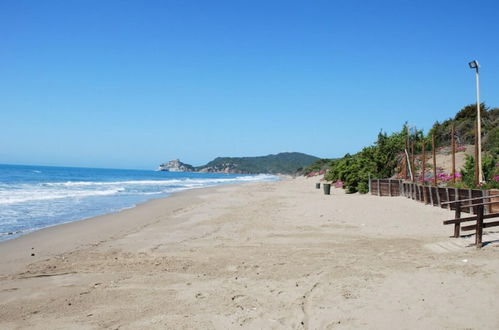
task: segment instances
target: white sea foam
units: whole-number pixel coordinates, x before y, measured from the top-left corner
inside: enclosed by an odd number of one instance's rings
[[[154,180],[140,180],[118,181],[79,181],[53,182],[43,183],[44,186],[63,186],[67,187],[90,186],[102,186],[125,185],[168,185],[166,186],[175,185],[206,185],[222,183],[239,182],[251,182],[275,180],[277,176],[261,174],[262,175],[246,176],[240,176],[232,178],[204,178],[194,179],[190,178],[182,179]]]
[[[95,196],[103,196],[116,194],[126,189],[121,187],[121,188],[102,190],[83,190],[78,191],[72,190],[39,190],[33,189],[14,191],[0,191],[0,205],[5,205],[29,202],[48,200],[68,198],[79,198]]]
[[[190,189],[206,187],[221,184],[244,182],[267,181],[276,179],[276,177],[271,175],[256,175],[254,176],[240,176],[232,178],[188,178],[182,179],[148,180],[108,181],[78,181],[54,182],[31,184],[23,184],[15,186],[0,184],[0,205],[5,205],[41,201],[69,198],[80,198],[121,194],[150,195],[160,195]]]

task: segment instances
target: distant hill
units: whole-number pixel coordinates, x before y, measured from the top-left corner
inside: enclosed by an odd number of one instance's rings
[[[319,158],[305,154],[296,152],[285,152],[280,154],[255,157],[219,157],[211,161],[204,166],[196,167],[195,170],[201,172],[231,173],[252,174],[266,173],[271,174],[293,174],[298,170],[311,164],[318,160]]]

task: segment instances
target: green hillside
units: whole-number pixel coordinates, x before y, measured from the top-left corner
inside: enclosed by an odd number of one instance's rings
[[[309,165],[318,160],[319,158],[305,154],[296,152],[287,152],[274,155],[270,155],[257,157],[219,157],[211,161],[207,164],[196,168],[197,171],[216,172],[239,173],[250,174],[266,173],[273,174],[293,174],[299,169]]]

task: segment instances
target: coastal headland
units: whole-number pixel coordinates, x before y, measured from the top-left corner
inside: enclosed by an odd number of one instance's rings
[[[336,188],[329,197],[315,188],[315,179],[285,178],[280,181],[214,187],[184,192],[162,199],[154,200],[121,212],[49,228],[12,240],[0,243],[0,329],[97,329],[218,329],[222,328],[273,329],[399,328],[404,329],[442,328],[465,329],[490,329],[499,327],[499,318],[493,311],[498,307],[499,269],[496,242],[479,250],[467,246],[467,238],[451,239],[448,227],[442,225],[442,220],[452,217],[450,211],[424,205],[402,197],[384,198],[369,195],[347,194]]]
[[[218,157],[204,165],[196,167],[182,162],[178,159],[173,160],[159,165],[158,171],[184,172],[221,173],[244,174],[279,174],[292,175],[302,168],[310,165],[319,159],[317,157],[297,152],[281,152],[281,153],[255,157]]]

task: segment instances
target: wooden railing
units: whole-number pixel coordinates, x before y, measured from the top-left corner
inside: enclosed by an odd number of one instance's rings
[[[438,187],[405,182],[401,180],[389,179],[374,179],[370,181],[370,191],[372,195],[383,196],[403,196],[427,204],[452,210],[454,210],[455,206],[448,202],[473,198],[484,198],[489,197],[489,192],[486,190]],[[460,212],[471,213],[475,211],[467,206],[463,206]],[[489,213],[494,213],[490,204],[485,211]]]
[[[484,223],[484,220],[499,217],[499,213],[491,213],[485,214],[484,211],[485,206],[490,206],[494,204],[499,204],[499,201],[494,201],[484,202],[485,199],[491,200],[494,196],[487,196],[485,197],[471,198],[445,202],[441,204],[446,205],[454,205],[455,215],[454,219],[443,221],[444,225],[454,224],[454,233],[453,237],[459,237],[461,231],[471,231],[475,230],[475,245],[479,248],[481,248],[483,244],[482,239],[483,233],[483,229],[492,227],[499,226],[499,221],[496,221]],[[473,216],[461,218],[461,212],[464,208],[471,210],[473,210],[475,215]],[[469,222],[472,221],[476,221],[476,223],[471,225],[461,227],[461,223]]]
[[[485,220],[499,217],[499,196],[496,192],[484,190],[455,188],[449,188],[430,186],[390,179],[374,179],[369,182],[370,191],[372,195],[383,196],[404,196],[411,199],[435,206],[455,211],[455,218],[444,221],[444,225],[454,224],[454,233],[453,237],[459,237],[462,231],[475,231],[475,243],[477,247],[482,247],[482,243],[483,229],[493,227],[499,226],[499,221],[487,222],[484,223]],[[460,227],[462,223],[475,221],[477,223]],[[466,217],[461,217],[461,213],[469,213],[474,215]]]

